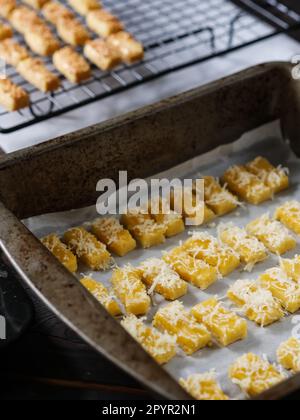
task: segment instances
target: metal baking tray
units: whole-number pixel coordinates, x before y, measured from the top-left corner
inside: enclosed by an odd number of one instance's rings
[[[294,151],[300,155],[300,94],[299,83],[292,78],[292,66],[286,63],[271,63],[258,66],[208,85],[110,121],[59,138],[38,146],[0,157],[0,247],[25,283],[47,304],[49,308],[95,349],[129,374],[160,398],[179,400],[190,398],[169,374],[155,363],[152,359],[77,281],[40,243],[38,239],[26,229],[21,220],[32,216],[84,207],[95,204],[97,198],[96,185],[100,178],[111,178],[117,182],[120,170],[128,169],[129,179],[146,178],[175,166],[221,145],[233,142],[246,132],[274,120],[280,120],[285,140],[289,140]],[[279,399],[300,388],[300,375],[297,375],[258,397],[260,399]]]

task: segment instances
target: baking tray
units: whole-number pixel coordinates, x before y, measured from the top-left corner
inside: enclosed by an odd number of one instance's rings
[[[189,399],[187,395],[171,377],[151,359],[114,319],[110,317],[97,301],[88,294],[72,275],[66,271],[25,227],[19,220],[34,216],[93,205],[98,197],[94,187],[100,178],[111,178],[117,181],[119,169],[129,168],[129,179],[144,178],[163,171],[224,144],[228,144],[239,138],[242,134],[271,121],[280,120],[285,138],[290,140],[293,149],[299,156],[300,146],[298,141],[300,96],[298,82],[292,79],[290,65],[283,63],[272,63],[258,66],[238,74],[106,123],[65,136],[44,144],[0,158],[0,246],[23,279],[56,314],[93,347],[160,397],[171,399]],[[258,397],[265,399],[280,398],[300,387],[300,375],[297,375]]]

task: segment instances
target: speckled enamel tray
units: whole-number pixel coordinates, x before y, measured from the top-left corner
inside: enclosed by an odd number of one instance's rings
[[[173,379],[146,354],[143,350],[80,284],[48,252],[19,220],[33,216],[93,205],[98,197],[94,186],[100,178],[111,178],[117,181],[119,170],[129,169],[129,179],[145,178],[168,169],[223,144],[231,143],[244,133],[271,121],[280,119],[285,138],[289,140],[294,151],[300,155],[300,143],[297,138],[300,131],[300,97],[299,82],[292,79],[290,65],[283,63],[273,63],[255,67],[233,76],[127,115],[54,140],[44,144],[9,155],[0,157],[0,246],[23,279],[56,314],[93,347],[160,397],[170,399],[188,399],[187,395]],[[259,397],[263,399],[275,399],[284,396],[300,387],[300,374],[288,380]]]

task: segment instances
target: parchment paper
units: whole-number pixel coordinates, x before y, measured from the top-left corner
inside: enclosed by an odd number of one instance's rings
[[[216,224],[233,221],[237,225],[243,227],[250,221],[267,212],[273,214],[275,209],[287,200],[294,199],[300,200],[300,170],[299,161],[288,146],[283,141],[278,121],[262,127],[245,135],[234,143],[217,149],[161,174],[155,175],[155,178],[168,177],[196,178],[197,174],[221,176],[227,168],[233,164],[243,164],[259,155],[263,155],[271,160],[274,165],[281,164],[290,169],[291,186],[288,191],[275,196],[274,201],[270,201],[256,207],[248,205],[227,216],[217,219]],[[235,398],[241,397],[241,393],[238,387],[232,384],[227,377],[228,367],[237,358],[245,353],[250,351],[260,355],[267,355],[271,362],[276,362],[276,351],[280,343],[291,336],[294,327],[300,324],[295,315],[288,316],[282,321],[263,329],[248,321],[249,335],[246,340],[236,343],[226,348],[220,348],[216,345],[212,348],[202,350],[189,357],[180,354],[164,368],[177,379],[193,373],[203,373],[215,368],[219,380],[224,390],[230,397]],[[39,238],[54,232],[62,235],[68,228],[92,221],[97,216],[95,206],[89,208],[66,212],[40,216],[25,220],[24,224]],[[238,279],[247,279],[254,280],[267,269],[278,265],[278,258],[271,254],[266,262],[256,265],[252,272],[236,271],[226,278],[218,281],[205,292],[190,285],[188,294],[180,299],[187,308],[216,295],[224,297],[229,287]],[[136,266],[149,257],[161,257],[162,251],[170,250],[188,237],[188,228],[185,233],[176,237],[169,239],[164,245],[147,250],[138,249],[123,258],[116,258],[116,263],[120,266],[130,263]],[[110,286],[111,271],[103,273],[92,273],[93,278],[102,281],[106,286]],[[167,303],[156,294],[155,303],[146,320],[150,322],[158,308]],[[217,226],[205,226],[192,230],[206,231],[215,236]],[[297,238],[298,244],[297,249],[285,255],[288,259],[300,253],[300,238]],[[79,274],[92,274],[83,266],[79,268]],[[230,305],[229,301],[224,298],[224,304]]]

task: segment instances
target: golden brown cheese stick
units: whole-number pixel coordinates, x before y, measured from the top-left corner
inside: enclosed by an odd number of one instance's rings
[[[56,52],[53,56],[53,62],[58,71],[64,75],[67,79],[73,83],[79,83],[90,78],[91,74],[91,69],[89,65],[85,59],[71,47],[64,47]]]
[[[14,40],[12,39],[7,39],[0,42],[0,59],[1,59],[6,62],[5,63],[14,67],[16,67],[21,61],[26,59],[29,58],[29,54],[27,49]]]
[[[99,68],[104,71],[110,70],[120,64],[121,58],[118,52],[113,48],[105,41],[101,39],[95,39],[87,42],[84,48],[84,55],[95,65]]]
[[[28,58],[20,62],[17,67],[17,70],[23,78],[43,92],[51,92],[57,90],[60,86],[60,81],[58,77],[47,69],[43,62],[39,59],[33,58]]]
[[[0,79],[0,103],[6,110],[11,111],[15,111],[28,106],[29,104],[29,97],[26,91],[20,87],[14,84],[11,80],[6,78],[7,79]]]
[[[62,19],[73,19],[75,18],[75,14],[63,5],[57,2],[53,1],[49,1],[42,9],[42,13],[46,20],[47,20],[55,26],[57,26],[59,20]]]

